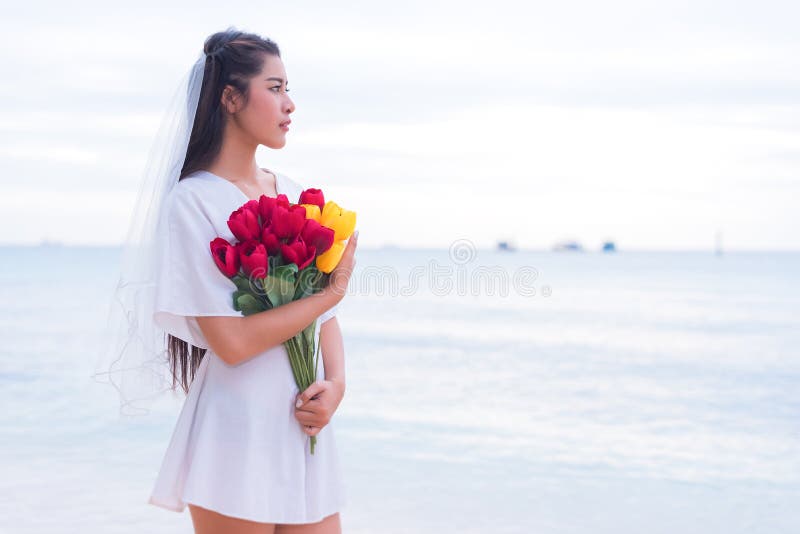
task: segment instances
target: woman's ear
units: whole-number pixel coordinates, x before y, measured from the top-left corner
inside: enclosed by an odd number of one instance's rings
[[[228,114],[234,114],[239,110],[240,96],[241,96],[237,90],[231,85],[227,85],[223,90],[221,98],[221,104]]]

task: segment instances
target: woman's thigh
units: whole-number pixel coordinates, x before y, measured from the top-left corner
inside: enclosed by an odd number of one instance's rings
[[[338,512],[324,518],[320,522],[308,524],[280,524],[276,525],[275,534],[341,534],[340,514]]]
[[[195,534],[276,534],[275,525],[268,523],[261,523],[242,519],[224,515],[192,504],[188,504],[193,522]]]

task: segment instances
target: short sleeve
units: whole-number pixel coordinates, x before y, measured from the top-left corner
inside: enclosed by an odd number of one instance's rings
[[[337,313],[340,304],[337,304],[332,307],[321,314],[318,318],[318,322],[320,325],[329,319],[333,318]]]
[[[167,211],[159,235],[159,258],[157,263],[155,301],[153,320],[164,331],[195,346],[206,349],[210,347],[196,320],[196,316],[244,316],[241,312],[234,309],[232,296],[236,288],[235,283],[219,270],[211,255],[210,242],[218,236],[209,214],[200,197],[190,189],[173,193],[167,204]]]

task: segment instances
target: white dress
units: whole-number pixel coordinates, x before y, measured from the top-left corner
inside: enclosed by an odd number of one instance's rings
[[[183,404],[148,503],[181,513],[188,502],[226,515],[258,522],[286,524],[315,523],[340,510],[345,504],[345,490],[337,451],[333,419],[318,433],[314,455],[310,454],[310,439],[294,415],[296,397],[299,393],[283,343],[239,364],[228,365],[211,350],[197,323],[195,316],[243,316],[233,308],[232,295],[236,285],[215,266],[209,244],[217,235],[233,242],[234,236],[226,224],[231,213],[249,199],[234,183],[206,171],[198,171],[178,182],[169,201],[169,245],[159,270],[154,320],[163,330],[196,346],[207,349]],[[285,175],[275,173],[277,191],[296,204],[303,188]],[[335,315],[338,304],[318,317],[316,335],[322,322]],[[324,362],[320,352],[317,379],[324,379]]]

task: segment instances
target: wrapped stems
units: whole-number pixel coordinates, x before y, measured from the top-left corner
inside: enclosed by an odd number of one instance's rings
[[[295,381],[300,391],[307,389],[312,383],[316,381],[319,351],[315,341],[316,320],[298,334],[284,342],[287,352]],[[314,454],[316,442],[316,436],[311,436],[311,454]]]

